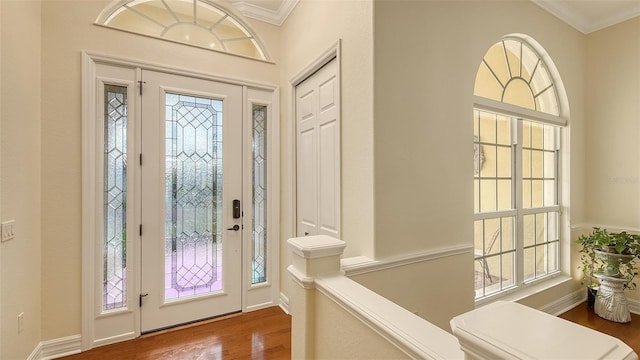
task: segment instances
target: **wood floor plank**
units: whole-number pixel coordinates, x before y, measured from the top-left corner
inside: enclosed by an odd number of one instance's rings
[[[195,359],[199,360],[222,359],[226,360],[245,359],[253,359],[257,360],[266,359],[287,360],[291,359],[291,317],[285,313],[277,306],[265,309],[241,314],[225,318],[145,335],[140,338],[92,349],[86,352],[61,358],[65,360],[96,360],[107,359],[130,360],[172,359],[182,360]]]

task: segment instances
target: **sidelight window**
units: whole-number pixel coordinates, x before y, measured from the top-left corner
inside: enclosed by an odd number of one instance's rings
[[[102,292],[102,309],[106,311],[126,307],[126,240],[126,225],[127,167],[127,88],[123,86],[105,85],[104,90],[104,169],[104,236]]]
[[[252,241],[252,271],[251,282],[254,284],[265,282],[267,277],[267,258],[266,254],[267,246],[267,142],[267,106],[261,105],[253,105],[253,138],[252,142],[253,154],[253,208]]]

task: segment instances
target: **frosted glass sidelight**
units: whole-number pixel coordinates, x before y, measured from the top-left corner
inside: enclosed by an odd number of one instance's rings
[[[223,182],[222,151],[222,128],[223,101],[172,93],[167,93],[165,97],[166,118],[165,143],[165,300],[173,300],[190,296],[208,294],[222,290],[222,186]]]
[[[126,212],[127,176],[127,88],[123,86],[105,85],[104,90],[104,176],[104,219],[103,275],[102,306],[103,311],[126,307]]]
[[[267,210],[266,206],[267,202],[267,158],[266,154],[267,146],[266,140],[267,112],[267,107],[262,105],[253,105],[253,112],[253,208],[252,241],[252,284],[265,282],[267,277],[266,267],[267,255],[266,257],[267,237]]]

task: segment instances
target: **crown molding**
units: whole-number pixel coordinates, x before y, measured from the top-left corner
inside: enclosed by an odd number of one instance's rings
[[[601,14],[596,18],[590,18],[584,15],[580,15],[575,8],[575,4],[570,1],[530,0],[535,4],[584,34],[588,34],[616,24],[630,19],[635,17],[640,16],[640,3],[636,6],[630,6],[610,14]]]
[[[278,26],[281,26],[294,8],[298,4],[299,0],[283,0],[278,10],[272,10],[259,6],[252,2],[242,1],[233,1],[232,3],[238,12],[245,16]]]

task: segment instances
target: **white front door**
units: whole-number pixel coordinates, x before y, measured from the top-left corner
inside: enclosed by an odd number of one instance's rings
[[[141,307],[141,331],[145,332],[241,310],[241,279],[242,220],[239,202],[242,198],[242,86],[233,85],[158,72],[142,70],[143,94],[141,101],[142,164],[141,171],[141,253],[142,267],[140,303]]]

